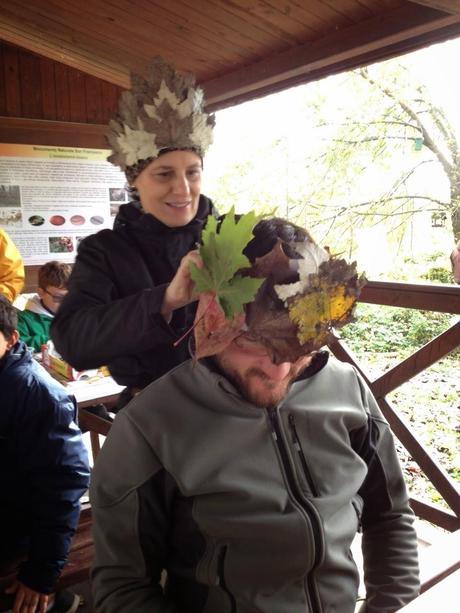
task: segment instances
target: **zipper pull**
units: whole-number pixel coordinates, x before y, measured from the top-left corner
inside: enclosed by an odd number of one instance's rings
[[[301,452],[301,449],[296,430],[295,425],[295,420],[294,416],[291,412],[288,416],[288,421],[291,432],[291,437],[293,445],[296,451],[299,453]]]
[[[276,417],[275,413],[273,409],[269,409],[268,412],[270,423],[272,436],[275,442],[278,441],[278,437],[276,431]]]

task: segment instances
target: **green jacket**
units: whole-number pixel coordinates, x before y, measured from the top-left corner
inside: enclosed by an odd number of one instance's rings
[[[24,310],[18,312],[18,330],[20,338],[28,347],[32,347],[36,351],[40,351],[42,344],[46,343],[50,337],[49,330],[51,322],[53,318],[52,314],[43,307],[38,296],[35,296],[28,301]]]

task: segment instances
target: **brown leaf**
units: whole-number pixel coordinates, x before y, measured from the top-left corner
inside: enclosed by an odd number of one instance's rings
[[[279,238],[272,249],[265,255],[256,259],[254,264],[251,269],[250,276],[255,277],[272,277],[275,283],[287,283],[290,281],[297,280],[298,276],[294,266],[292,264],[293,261],[287,256],[283,249],[283,243]]]
[[[294,362],[300,357],[305,355],[318,348],[307,344],[301,345],[298,338],[298,330],[296,325],[291,321],[288,311],[277,297],[273,289],[273,282],[266,280],[260,289],[254,302],[247,306],[246,323],[251,334],[264,344],[275,363],[288,362]]]
[[[210,292],[200,294],[195,321],[194,335],[195,339],[195,360],[208,356],[214,355],[220,352],[232,342],[241,332],[245,318],[244,314],[236,316],[230,321],[225,318],[225,314],[217,301],[214,293]]]

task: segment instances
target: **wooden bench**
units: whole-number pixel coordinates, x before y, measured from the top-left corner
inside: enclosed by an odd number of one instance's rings
[[[460,530],[443,535],[432,545],[426,548],[420,552],[420,567],[421,589],[422,593],[428,590],[441,581],[449,575],[460,569]]]
[[[451,612],[458,611],[458,587],[460,583],[460,569],[445,577],[430,589],[429,589],[397,612],[400,613],[435,613],[436,611]]]
[[[421,594],[397,613],[431,613],[437,610],[444,611],[453,611],[459,607],[455,604],[458,598],[457,594],[460,578],[460,530],[440,536],[434,544],[426,548],[420,552],[420,566]]]

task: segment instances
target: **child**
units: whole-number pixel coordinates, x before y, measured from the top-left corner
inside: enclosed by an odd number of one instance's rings
[[[66,287],[72,268],[69,264],[56,261],[49,261],[41,267],[38,274],[38,286],[37,294],[28,300],[23,311],[18,311],[18,318],[17,329],[21,340],[29,347],[33,348],[37,352],[41,350],[41,346],[50,339],[49,329],[52,320],[67,292]],[[104,405],[100,404],[87,408],[88,411],[108,421],[112,421]]]
[[[24,268],[22,259],[18,250],[11,239],[5,231],[0,228],[0,295],[4,295],[12,303],[22,289],[24,282]]]
[[[16,325],[16,311],[4,296],[0,296],[0,566],[0,610],[10,609],[33,612],[74,613],[80,602],[78,596],[66,590],[53,593],[66,559],[79,516],[79,500],[88,487],[89,477],[88,457],[76,420],[76,400],[33,359],[25,344],[18,340]]]
[[[41,346],[50,339],[49,330],[52,320],[67,292],[66,286],[71,272],[71,265],[56,261],[50,261],[41,267],[38,274],[38,286],[37,294],[27,301],[24,311],[18,312],[18,331],[21,339],[28,347],[32,347],[37,352],[41,350]]]

